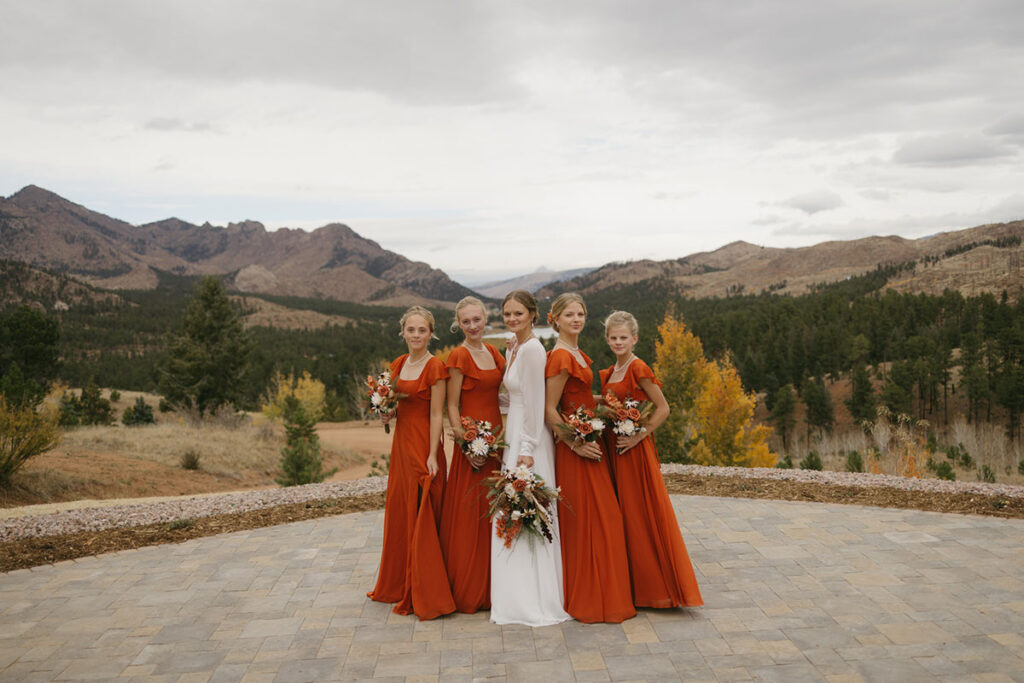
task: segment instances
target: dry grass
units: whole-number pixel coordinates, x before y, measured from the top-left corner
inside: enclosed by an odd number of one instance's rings
[[[977,481],[977,470],[987,464],[995,474],[998,483],[1024,485],[1024,475],[1019,474],[1018,465],[1024,458],[1024,450],[1019,442],[1012,442],[1006,437],[1003,425],[990,423],[968,424],[963,418],[956,418],[948,427],[936,430],[939,451],[930,455],[936,462],[946,460],[943,447],[962,444],[975,462],[970,470],[954,466],[958,481]],[[795,436],[787,450],[796,466],[812,449],[818,453],[826,470],[845,471],[847,453],[855,450],[863,456],[865,471],[870,471],[868,453],[888,441],[885,425],[876,425],[874,432],[867,434],[860,428],[838,431],[820,436],[812,433],[809,445],[803,432]],[[881,473],[899,475],[897,457],[883,454],[877,464]],[[927,455],[918,465],[921,476],[935,478],[934,474],[924,468]]]
[[[168,421],[154,425],[132,427],[116,426],[96,426],[71,429],[65,432],[61,449],[68,452],[81,451],[98,451],[151,461],[171,467],[180,467],[182,455],[189,451],[199,452],[201,468],[212,473],[231,475],[240,471],[263,471],[276,469],[285,438],[278,429],[265,429],[249,424],[235,428],[214,424],[193,425],[183,419],[176,423]]]

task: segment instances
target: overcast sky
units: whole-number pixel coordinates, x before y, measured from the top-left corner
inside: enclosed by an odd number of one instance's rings
[[[0,0],[0,195],[34,183],[96,210],[138,224],[173,216],[200,224],[256,219],[273,228],[345,223],[385,247],[429,263],[470,284],[537,269],[558,269],[640,258],[672,258],[742,240],[773,246],[796,246],[876,234],[920,235],[1024,217],[1024,1],[858,0],[643,1],[383,0],[164,0]]]

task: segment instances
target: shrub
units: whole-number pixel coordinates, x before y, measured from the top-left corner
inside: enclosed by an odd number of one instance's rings
[[[859,473],[864,471],[863,459],[858,451],[854,450],[849,452],[847,455],[845,468],[847,472],[855,472]]]
[[[948,459],[958,466],[964,469],[969,469],[973,467],[973,460],[972,458],[962,443],[958,443],[957,445],[949,446],[944,449]]]
[[[809,452],[807,456],[800,461],[799,465],[800,469],[821,471],[823,468],[823,464],[821,459],[817,452],[813,450]]]
[[[955,471],[949,461],[941,461],[935,465],[934,470],[938,478],[950,481],[955,481],[956,477]]]
[[[182,454],[180,461],[181,467],[186,470],[200,470],[200,453],[196,450],[190,449]]]
[[[110,402],[116,402],[120,401],[121,397],[121,392],[115,389],[110,391],[109,398]]]
[[[280,463],[282,474],[275,480],[282,486],[301,485],[311,483],[319,483],[336,472],[337,468],[324,472],[320,451],[319,438],[315,431],[316,421],[313,416],[308,415],[297,398],[290,396],[285,407],[287,444],[281,451],[282,455]]]
[[[776,468],[781,469],[793,469],[793,464],[791,455],[787,453],[783,457],[779,458],[775,466]]]
[[[194,525],[194,520],[191,518],[178,518],[168,523],[167,528],[169,531],[191,529]]]
[[[996,480],[994,472],[989,465],[982,465],[977,472],[977,480],[988,483],[995,483]]]
[[[39,413],[31,407],[16,407],[8,405],[5,397],[0,394],[0,486],[6,485],[14,473],[24,465],[27,460],[56,446],[59,441],[58,417],[53,412]]]
[[[1018,472],[1019,474],[1024,475],[1024,460],[1021,460],[1018,464]]]
[[[141,395],[136,400],[133,406],[129,406],[123,411],[122,418],[122,423],[127,426],[132,426],[155,423],[152,407],[147,404]]]
[[[110,425],[114,420],[112,407],[109,400],[102,398],[101,391],[95,383],[89,382],[82,390],[80,397],[66,392],[61,396],[59,423],[63,426]]]
[[[381,455],[379,459],[372,461],[370,465],[370,471],[367,477],[386,476],[388,475],[390,467],[390,454],[385,453]]]
[[[164,413],[173,412],[174,408],[165,398],[161,397],[158,404],[158,408],[159,412]]]

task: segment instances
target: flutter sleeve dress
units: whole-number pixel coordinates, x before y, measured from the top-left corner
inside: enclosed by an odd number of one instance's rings
[[[607,467],[603,462],[582,458],[559,440],[556,447],[556,475],[563,494],[559,504],[566,612],[579,621],[619,623],[636,615],[632,599],[622,516]],[[588,365],[580,365],[569,351],[555,348],[548,356],[545,375],[549,378],[568,370],[568,377],[559,404],[559,413],[569,413],[581,405],[593,411],[595,405],[591,389],[593,374],[590,368],[591,360],[581,352]]]
[[[482,481],[501,468],[500,458],[491,458],[476,471],[463,453],[459,444],[455,442],[451,454],[451,463],[441,510],[440,540],[450,586],[457,612],[472,613],[490,607],[490,591],[491,523],[488,517],[489,503]],[[496,366],[489,370],[481,370],[475,363],[469,350],[461,345],[452,351],[446,367],[458,369],[463,377],[460,398],[460,415],[478,421],[489,421],[496,436],[503,429],[498,397],[506,361],[493,346],[485,344]]]
[[[627,552],[632,580],[633,597],[635,606],[660,608],[703,605],[703,601],[689,556],[661,473],[659,456],[652,438],[645,438],[631,449],[619,455],[614,449],[616,437],[609,429],[610,457],[615,459],[615,472],[619,502],[624,522]],[[660,386],[651,368],[640,359],[634,359],[629,365],[621,382],[609,383],[613,368],[601,371],[602,394],[611,393],[621,400],[632,398],[642,402],[650,400],[638,382],[645,377]]]
[[[377,584],[367,596],[376,601],[396,603],[393,612],[400,614],[414,613],[421,619],[432,619],[455,610],[439,542],[438,527],[445,481],[446,464],[443,443],[438,445],[437,453],[439,472],[433,478],[428,472],[426,463],[430,450],[430,410],[432,385],[447,378],[446,367],[437,357],[430,357],[416,380],[404,380],[400,378],[401,369],[408,357],[407,353],[395,360],[390,369],[396,392],[407,395],[397,405],[386,496],[382,553]]]

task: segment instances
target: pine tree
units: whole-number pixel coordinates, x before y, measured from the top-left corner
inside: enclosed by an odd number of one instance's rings
[[[844,402],[850,413],[857,422],[874,419],[876,401],[869,373],[863,364],[858,363],[853,369],[851,378],[852,390],[851,397]]]
[[[795,423],[796,396],[789,384],[779,388],[776,392],[771,410],[771,421],[782,439],[784,449],[788,447],[788,436],[792,433]]]
[[[182,332],[170,339],[168,357],[161,373],[160,388],[168,403],[175,407],[195,410],[201,415],[215,412],[221,407],[237,404],[243,395],[244,379],[252,346],[239,318],[218,278],[206,277],[197,286],[186,312]]]
[[[835,421],[833,404],[827,388],[822,379],[818,378],[807,378],[802,387],[802,399],[806,407],[806,416],[809,438],[811,426],[816,428],[820,431],[831,431]]]
[[[311,483],[319,483],[336,472],[337,468],[324,472],[320,451],[319,437],[316,432],[316,419],[308,414],[300,402],[293,395],[286,398],[285,425],[287,440],[280,462],[282,473],[276,480],[281,486],[301,485]]]

